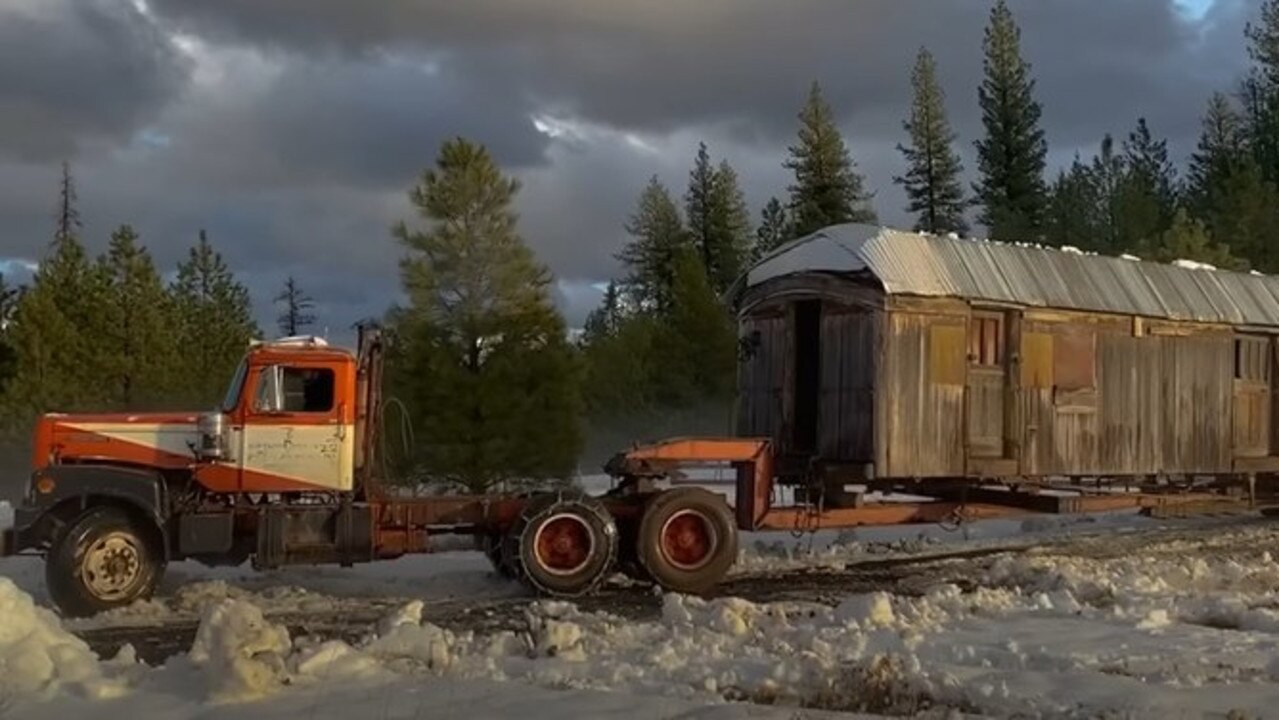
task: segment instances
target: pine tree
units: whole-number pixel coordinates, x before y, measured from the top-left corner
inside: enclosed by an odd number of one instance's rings
[[[706,400],[723,399],[731,396],[736,368],[736,329],[728,310],[716,295],[704,270],[693,254],[686,251],[677,256],[675,267],[674,303],[660,323],[656,345],[661,350],[655,355],[654,364],[659,382],[656,393],[658,402],[667,407],[689,407]]]
[[[703,265],[709,271],[716,265],[716,241],[714,224],[713,189],[715,178],[715,171],[706,144],[702,142],[699,144],[693,167],[690,171],[688,188],[685,197],[685,212],[690,239],[698,252]]]
[[[1209,264],[1219,269],[1244,270],[1248,268],[1248,263],[1232,254],[1228,246],[1214,241],[1201,221],[1191,218],[1183,207],[1176,211],[1169,228],[1162,232],[1157,239],[1146,243],[1143,254],[1148,259],[1160,262],[1171,262],[1175,260],[1189,260]]]
[[[1259,21],[1246,25],[1245,34],[1249,44],[1249,55],[1253,62],[1253,68],[1242,89],[1251,140],[1250,146],[1263,178],[1270,183],[1279,183],[1279,0],[1262,0]]]
[[[401,223],[395,233],[409,253],[401,262],[402,280],[410,302],[400,320],[399,335],[405,345],[399,367],[389,371],[410,403],[421,444],[420,469],[428,477],[480,493],[506,481],[561,479],[572,471],[581,443],[578,367],[563,321],[551,298],[551,276],[520,238],[512,206],[519,184],[503,175],[485,149],[460,138],[443,143],[434,169],[426,172],[409,196],[428,227],[416,231]]]
[[[282,304],[284,308],[277,318],[277,324],[282,335],[289,337],[300,335],[305,330],[313,325],[316,319],[314,314],[310,312],[314,307],[314,300],[300,288],[293,276],[289,276],[286,280],[284,287],[274,300],[278,305]]]
[[[865,189],[865,181],[858,172],[835,122],[832,110],[823,97],[820,86],[813,82],[806,102],[798,117],[801,124],[796,144],[788,148],[789,156],[783,166],[795,173],[795,182],[790,187],[790,210],[796,236],[805,235],[827,226],[842,223],[874,223],[878,220],[871,204],[872,194]]]
[[[1196,152],[1192,155],[1187,175],[1186,201],[1194,216],[1203,221],[1210,237],[1228,239],[1232,251],[1248,258],[1253,266],[1269,272],[1279,269],[1279,249],[1272,239],[1273,229],[1279,221],[1279,196],[1274,185],[1266,181],[1249,146],[1248,132],[1245,121],[1225,96],[1218,94],[1212,98],[1206,111]]]
[[[107,366],[110,379],[109,396],[111,405],[127,409],[154,406],[164,401],[176,381],[176,354],[174,318],[168,296],[148,251],[138,243],[138,235],[129,225],[123,225],[112,234],[107,253],[99,258],[96,267],[105,291],[103,332],[95,341]]]
[[[1122,197],[1128,173],[1126,158],[1122,153],[1115,152],[1114,139],[1110,134],[1106,134],[1101,143],[1099,153],[1093,158],[1090,173],[1098,205],[1094,212],[1096,237],[1093,242],[1080,248],[1114,255],[1133,249],[1124,246],[1122,231],[1123,209]]]
[[[1124,175],[1117,200],[1118,246],[1120,250],[1130,250],[1159,236],[1171,225],[1177,200],[1175,170],[1168,158],[1166,141],[1153,139],[1145,119],[1141,118],[1124,145]]]
[[[776,197],[772,197],[761,210],[761,219],[756,231],[756,239],[751,254],[751,261],[757,261],[790,240],[793,236],[790,219],[784,206]]]
[[[1196,151],[1192,155],[1188,166],[1186,189],[1187,199],[1195,214],[1202,217],[1206,215],[1215,201],[1215,195],[1224,185],[1224,179],[1233,176],[1251,160],[1246,129],[1243,117],[1224,94],[1216,93],[1210,100],[1201,125],[1201,132]]]
[[[691,246],[691,241],[675,204],[666,188],[653,176],[641,194],[636,210],[626,223],[626,230],[633,238],[618,255],[627,272],[624,287],[629,301],[640,310],[666,309],[672,301],[675,259],[682,250]]]
[[[713,166],[705,143],[700,143],[693,168],[690,172],[689,186],[685,196],[685,208],[691,240],[716,290],[722,292],[739,274],[748,251],[750,224],[748,211],[734,171],[725,160],[717,168]]]
[[[616,281],[610,281],[607,286],[603,297],[600,306],[589,313],[584,324],[582,338],[582,344],[588,346],[605,338],[611,337],[617,333],[624,319],[621,303],[620,291]]]
[[[77,201],[74,179],[68,162],[64,161],[61,167],[61,172],[56,230],[54,236],[55,242],[76,236],[82,226],[76,205]]]
[[[981,208],[978,220],[988,228],[992,238],[1029,240],[1041,236],[1046,193],[1043,175],[1048,147],[1039,124],[1042,111],[1040,104],[1034,100],[1034,82],[1030,75],[1030,66],[1020,55],[1020,32],[1004,0],[999,0],[993,8],[983,42],[984,59],[983,63],[984,77],[978,92],[986,137],[976,142],[980,180],[974,187],[977,202]]]
[[[23,293],[23,288],[11,286],[0,274],[0,398],[3,396],[16,372],[17,355],[13,340],[14,324],[17,307]]]
[[[106,299],[100,278],[94,271],[79,237],[79,219],[74,182],[68,165],[64,164],[52,243],[40,263],[29,290],[20,297],[14,309],[9,337],[16,357],[13,379],[8,385],[5,401],[11,412],[9,420],[21,434],[29,431],[27,424],[33,413],[51,410],[69,411],[100,406],[106,402],[107,372],[97,340],[103,325],[102,315]]]
[[[712,190],[712,212],[716,252],[715,262],[706,269],[713,288],[718,293],[722,293],[735,281],[742,271],[748,258],[751,241],[751,226],[749,210],[735,171],[726,161],[721,161],[713,177]]]
[[[957,136],[951,129],[946,113],[944,93],[937,81],[935,60],[927,49],[920,49],[911,79],[914,96],[910,116],[902,125],[910,138],[910,147],[898,144],[898,149],[904,156],[909,167],[906,175],[894,178],[894,182],[903,185],[908,199],[907,211],[917,215],[915,229],[936,234],[949,233],[966,233],[968,228],[964,215],[965,201],[961,182],[962,164],[952,145]]]
[[[250,341],[259,331],[252,317],[248,289],[236,279],[219,253],[215,251],[204,230],[199,230],[198,243],[189,249],[187,259],[178,265],[176,278],[169,290],[176,317],[176,336],[179,342],[182,385],[188,402],[208,406],[220,399],[230,376]]]
[[[1045,230],[1045,238],[1049,244],[1060,247],[1069,246],[1089,250],[1101,250],[1102,229],[1098,215],[1102,205],[1092,173],[1077,154],[1069,170],[1060,172],[1050,191]]]

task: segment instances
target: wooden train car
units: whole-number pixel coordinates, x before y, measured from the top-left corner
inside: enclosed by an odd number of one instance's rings
[[[1128,478],[1201,475],[1242,477],[1279,471],[1279,428],[1273,396],[1279,316],[1279,278],[1217,270],[1188,263],[1164,264],[1034,246],[931,236],[851,223],[829,227],[782,247],[749,270],[732,290],[741,334],[737,435],[772,439],[780,478],[810,476],[815,470],[840,482],[943,479]]]

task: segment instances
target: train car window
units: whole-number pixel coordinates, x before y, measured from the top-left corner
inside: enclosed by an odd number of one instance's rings
[[[979,366],[997,367],[1003,364],[1004,356],[1003,317],[998,315],[974,314],[969,325],[969,350],[970,362]]]

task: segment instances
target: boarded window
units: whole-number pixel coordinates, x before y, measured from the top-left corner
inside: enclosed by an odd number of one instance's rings
[[[1058,390],[1069,391],[1096,388],[1096,335],[1092,331],[1073,328],[1063,328],[1061,332],[1055,334],[1053,348],[1054,383]]]
[[[1022,350],[1021,383],[1023,387],[1036,388],[1050,388],[1054,385],[1053,376],[1053,335],[1046,333],[1039,333],[1029,332],[1022,335]]]
[[[1235,339],[1235,367],[1234,378],[1241,380],[1263,383],[1270,382],[1269,338],[1259,337],[1241,337]]]
[[[930,327],[928,341],[929,373],[930,381],[935,384],[952,385],[963,385],[965,380],[964,361],[964,328],[960,326],[935,324]]]
[[[1003,319],[1001,315],[974,313],[969,323],[968,353],[970,362],[975,365],[993,367],[1003,365],[1004,353]]]

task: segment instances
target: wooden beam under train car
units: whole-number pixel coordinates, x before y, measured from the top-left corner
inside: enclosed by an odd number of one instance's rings
[[[1163,515],[1177,508],[1198,509],[1245,508],[1247,503],[1223,495],[1210,493],[1192,493],[1161,495],[1140,493],[1079,496],[1058,496],[972,488],[964,500],[942,500],[922,502],[888,502],[867,504],[858,507],[821,509],[811,506],[772,507],[757,520],[753,530],[838,529],[851,527],[964,522],[1042,514],[1083,514],[1129,510],[1141,510]]]

